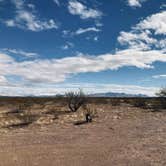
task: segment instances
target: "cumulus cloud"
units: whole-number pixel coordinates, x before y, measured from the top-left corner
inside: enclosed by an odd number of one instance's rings
[[[105,70],[115,70],[127,66],[133,66],[139,68],[153,68],[153,63],[157,61],[162,62],[166,62],[166,52],[165,47],[157,46],[157,44],[161,42],[161,40],[154,36],[159,32],[164,35],[162,41],[166,41],[165,40],[165,30],[162,28],[165,27],[165,20],[166,19],[161,19],[161,26],[147,26],[146,29],[144,25],[142,28],[143,23],[149,20],[149,24],[153,25],[156,18],[155,16],[160,16],[163,18],[163,13],[165,16],[165,11],[151,16],[142,21],[132,28],[131,32],[121,32],[118,39],[121,45],[127,45],[126,49],[116,51],[115,54],[109,54],[111,53],[95,56],[81,54],[77,56],[61,58],[62,59],[37,59],[33,61],[26,61],[18,62],[8,55],[4,54],[0,54],[1,61],[0,64],[0,75],[4,76],[11,75],[15,75],[20,77],[24,80],[31,83],[55,83],[62,82],[74,74],[84,73],[89,72],[99,72]],[[151,28],[153,28],[153,38],[152,35]]]
[[[75,15],[81,16],[79,17],[82,19],[94,19],[99,18],[103,15],[101,11],[95,9],[89,8],[80,2],[79,2],[76,0],[70,0],[68,4],[68,9],[70,13],[70,14]]]
[[[35,16],[36,11],[35,10],[35,6],[33,4],[28,4],[32,11],[29,11],[25,9],[25,5],[23,0],[12,0],[12,3],[15,5],[16,9],[16,14],[15,18],[12,18],[4,21],[5,25],[9,27],[17,27],[23,29],[34,31],[39,31],[51,29],[57,29],[58,27],[57,23],[52,19],[48,20],[40,20],[36,14]],[[33,7],[31,6],[33,5]]]
[[[141,7],[143,2],[148,1],[146,0],[128,0],[128,5],[132,7]]]
[[[161,12],[156,14],[154,14],[139,22],[136,26],[132,27],[132,30],[129,32],[125,32],[123,31],[121,32],[119,37],[118,38],[118,42],[119,40],[120,44],[127,46],[127,47],[136,49],[143,50],[160,49],[165,50],[166,46],[166,37],[165,39],[166,31],[166,11]],[[160,35],[160,37],[157,36]]]
[[[153,30],[156,35],[166,35],[166,11],[162,11],[162,12],[155,14],[152,15],[148,17],[144,20],[139,23],[135,28],[137,31],[137,29],[141,29],[143,30],[148,29]]]
[[[166,23],[163,17],[166,13],[162,12],[153,15],[146,18],[140,22],[135,26],[131,28],[131,31],[127,32],[121,32],[118,40],[120,44],[125,45],[125,48],[117,51],[113,54],[109,53],[95,56],[89,55],[80,54],[76,56],[62,58],[60,59],[43,59],[27,60],[19,62],[17,61],[9,55],[5,54],[0,54],[0,76],[6,77],[11,75],[16,76],[22,79],[25,83],[34,85],[37,84],[53,84],[63,82],[74,74],[84,73],[91,72],[98,72],[106,70],[116,70],[122,67],[129,66],[133,66],[139,68],[145,69],[152,68],[154,62],[166,62],[166,52],[165,47],[158,46],[157,43],[163,42],[164,44],[165,38],[165,32],[164,28]],[[160,26],[156,25],[155,27],[156,16],[161,21]],[[41,88],[40,93],[44,92]],[[160,38],[158,38],[158,34],[160,34]],[[22,91],[20,88],[20,92]],[[147,94],[149,90],[148,88]],[[151,24],[152,26],[148,25]]]
[[[54,83],[63,82],[67,78],[73,74],[83,73],[90,72],[99,72],[105,70],[109,70],[107,69],[114,70],[126,66],[134,66],[140,68],[149,68],[153,67],[152,63],[158,61],[162,62],[166,62],[166,55],[163,51],[155,50],[144,51],[132,49],[125,49],[127,50],[118,51],[114,54],[106,54],[95,56],[90,56],[82,55],[70,57],[59,59],[55,59],[45,60],[37,59],[33,61],[29,61],[17,62],[13,59],[6,55],[0,54],[4,60],[0,62],[0,75],[14,75],[18,76],[22,78],[26,81],[33,83]]]

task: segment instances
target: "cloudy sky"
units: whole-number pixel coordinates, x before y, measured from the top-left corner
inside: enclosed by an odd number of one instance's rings
[[[150,95],[154,95],[159,88],[166,85],[166,0],[111,0],[107,1],[99,0],[49,0],[45,1],[41,0],[0,0],[0,95],[8,95],[12,96],[23,95],[54,95],[58,93],[63,93],[66,91],[81,88],[87,93],[108,92],[122,92],[134,94],[140,93]]]

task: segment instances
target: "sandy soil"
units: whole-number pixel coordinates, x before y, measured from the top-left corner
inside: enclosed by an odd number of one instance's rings
[[[92,123],[77,126],[73,125],[73,121],[77,120],[77,116],[71,113],[62,115],[57,119],[48,123],[39,124],[37,123],[32,124],[27,127],[23,127],[7,129],[3,129],[1,132],[0,143],[0,166],[166,166],[166,112],[151,112],[147,110],[143,110],[125,105],[119,106],[101,105],[96,105],[98,112],[97,116]]]

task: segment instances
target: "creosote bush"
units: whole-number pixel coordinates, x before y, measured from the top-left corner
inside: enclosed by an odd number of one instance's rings
[[[76,112],[80,107],[86,103],[86,97],[82,90],[80,90],[76,92],[67,92],[65,96],[66,96],[69,109],[73,112]]]

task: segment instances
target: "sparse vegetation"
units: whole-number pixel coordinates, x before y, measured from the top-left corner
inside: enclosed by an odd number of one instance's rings
[[[166,87],[162,88],[159,90],[160,91],[155,94],[159,97],[158,100],[159,101],[154,101],[152,104],[154,108],[155,111],[158,111],[162,109],[166,109]]]
[[[80,107],[86,103],[86,97],[82,90],[80,90],[76,92],[70,92],[66,93],[65,97],[66,96],[69,109],[73,112],[76,112]]]
[[[115,98],[111,100],[111,105],[114,106],[119,106],[121,104],[121,100],[117,99],[119,98]]]
[[[133,106],[138,107],[145,109],[147,105],[146,99],[142,98],[137,98],[133,100],[132,103]]]
[[[166,97],[166,87],[162,88],[159,90],[160,91],[155,94],[159,97]]]

